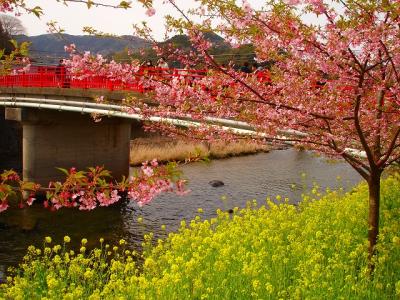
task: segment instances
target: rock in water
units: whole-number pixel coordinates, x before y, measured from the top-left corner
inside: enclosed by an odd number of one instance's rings
[[[223,182],[219,180],[213,180],[208,183],[213,187],[219,187],[224,185],[224,182]]]

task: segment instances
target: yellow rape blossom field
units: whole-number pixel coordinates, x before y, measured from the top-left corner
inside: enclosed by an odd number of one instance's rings
[[[129,250],[129,245],[122,239],[118,245],[108,246],[101,239],[99,249],[88,251],[85,246],[87,240],[82,240],[81,248],[74,252],[68,248],[70,237],[65,237],[62,245],[53,245],[50,238],[45,239],[44,248],[39,249],[31,246],[20,268],[0,289],[0,299],[214,299],[400,299],[400,175],[393,175],[382,181],[382,195],[380,233],[374,273],[369,273],[367,257],[367,205],[368,193],[366,185],[362,184],[346,194],[332,191],[316,200],[311,196],[318,194],[315,190],[304,198],[298,206],[288,205],[284,199],[267,199],[264,206],[251,201],[245,209],[235,208],[232,214],[219,211],[217,217],[210,220],[202,220],[201,213],[191,222],[182,221],[179,232],[172,233],[164,240],[154,241],[152,234],[146,235],[142,253]]]

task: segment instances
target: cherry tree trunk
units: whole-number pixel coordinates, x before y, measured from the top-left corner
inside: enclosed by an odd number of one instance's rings
[[[369,227],[368,231],[369,249],[369,254],[370,268],[372,273],[374,268],[374,264],[372,263],[372,259],[375,253],[376,247],[379,231],[379,217],[380,195],[380,185],[381,171],[374,171],[371,175],[368,181],[369,191],[369,212],[368,223]]]

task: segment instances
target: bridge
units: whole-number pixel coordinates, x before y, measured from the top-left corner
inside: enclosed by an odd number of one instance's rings
[[[205,70],[160,69],[154,68],[147,70],[143,69],[133,75],[130,83],[99,76],[91,76],[80,80],[58,70],[54,67],[33,67],[33,73],[0,76],[0,107],[5,107],[5,119],[20,122],[22,126],[22,143],[23,179],[46,185],[51,180],[62,180],[62,175],[55,167],[86,169],[89,166],[103,165],[117,178],[129,175],[130,139],[145,135],[140,121],[162,122],[187,127],[198,127],[205,124],[191,120],[190,115],[180,119],[156,116],[144,117],[137,108],[134,113],[128,112],[122,102],[127,94],[151,102],[153,99],[144,99],[146,94],[141,82],[141,77],[150,73],[165,81],[178,76],[192,81],[205,76]],[[267,140],[278,139],[287,144],[291,144],[288,136],[304,137],[308,134],[291,130],[278,130],[279,136],[273,137],[258,132],[247,123],[228,119],[205,117],[204,121],[223,130],[242,135],[256,135]],[[354,149],[346,148],[345,152],[358,157],[366,157],[365,152]],[[111,103],[97,103],[94,99],[101,94]],[[90,114],[103,115],[102,122],[94,122]],[[0,148],[7,146],[0,134]]]
[[[23,179],[46,185],[49,181],[62,179],[62,175],[55,167],[86,169],[87,166],[104,165],[117,178],[129,175],[129,162],[130,142],[131,138],[145,135],[141,126],[141,121],[145,119],[138,109],[133,113],[127,111],[121,100],[128,94],[151,102],[151,99],[144,99],[146,95],[140,81],[140,77],[143,73],[135,74],[132,81],[128,83],[97,76],[88,77],[80,80],[66,74],[60,73],[53,67],[36,67],[33,73],[0,76],[0,106],[5,107],[5,120],[21,122],[22,130],[22,153]],[[211,123],[218,124],[227,130],[233,130],[241,134],[254,134],[253,130],[246,123],[209,117],[206,121]],[[171,69],[163,70],[151,69],[158,76],[162,76],[165,81],[177,76],[184,76],[194,80],[203,76],[204,71]],[[179,119],[151,116],[148,120],[154,122],[164,122],[181,126],[202,126],[199,122],[190,121],[190,116],[185,119]],[[90,114],[98,114],[103,116],[101,122],[94,122]],[[107,103],[97,103],[94,99],[100,95],[107,99]],[[2,141],[0,145],[6,144]]]

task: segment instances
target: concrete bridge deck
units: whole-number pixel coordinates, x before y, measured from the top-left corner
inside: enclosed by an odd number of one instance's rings
[[[90,166],[104,166],[111,171],[115,178],[118,179],[129,174],[129,158],[132,120],[124,118],[103,118],[102,122],[95,123],[89,113],[93,108],[116,113],[121,111],[122,100],[128,95],[143,98],[143,94],[134,92],[87,89],[77,89],[18,87],[0,87],[0,106],[5,106],[5,120],[20,122],[22,129],[22,166],[24,179],[46,185],[50,181],[61,180],[63,176],[56,168],[61,167],[66,168],[75,167],[79,169],[85,169]],[[10,148],[10,138],[7,134],[0,138],[1,142],[0,148]],[[99,96],[104,96],[107,100],[107,104],[96,103],[94,99]],[[78,108],[76,112],[63,110],[66,106],[69,110],[72,107]],[[133,128],[140,131],[140,125],[136,124]],[[50,106],[52,110],[45,106]]]
[[[112,102],[119,103],[128,95],[134,97],[141,98],[145,98],[145,97],[143,93],[132,91],[122,91],[116,90],[112,91],[104,89],[88,89],[68,88],[46,87],[0,87],[0,96],[3,97],[9,96],[11,97],[15,96],[22,97],[31,97],[55,99],[59,98],[68,100],[77,99],[81,99],[88,102],[94,102],[94,98],[98,96],[104,96],[104,98]],[[150,102],[150,98],[147,98]]]

